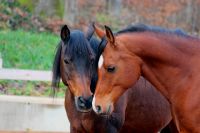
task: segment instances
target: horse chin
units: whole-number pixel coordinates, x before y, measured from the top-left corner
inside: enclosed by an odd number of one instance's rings
[[[106,110],[107,111],[101,114],[101,115],[105,116],[109,116],[113,113],[114,109],[114,108],[113,104],[112,104],[108,105],[108,106]]]
[[[81,112],[82,113],[88,113],[92,111],[92,108],[88,109],[81,109],[77,107],[76,106],[77,111]]]

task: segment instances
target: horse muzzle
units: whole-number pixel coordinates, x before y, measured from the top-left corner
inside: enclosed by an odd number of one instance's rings
[[[91,111],[92,109],[92,103],[93,95],[92,95],[86,99],[85,98],[81,96],[77,97],[75,97],[75,103],[76,109],[80,112],[86,113]]]

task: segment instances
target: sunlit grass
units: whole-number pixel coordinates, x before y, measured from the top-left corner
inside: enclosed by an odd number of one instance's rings
[[[21,30],[13,31],[7,30],[5,31],[0,31],[0,52],[3,59],[3,67],[8,68],[32,69],[43,70],[50,70],[52,67],[53,58],[54,56],[56,47],[59,41],[59,36],[54,35],[49,33],[39,33],[25,32]]]

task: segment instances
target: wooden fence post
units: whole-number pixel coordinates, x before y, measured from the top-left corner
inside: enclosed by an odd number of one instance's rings
[[[1,56],[1,52],[0,54],[0,70],[3,66],[3,60]]]

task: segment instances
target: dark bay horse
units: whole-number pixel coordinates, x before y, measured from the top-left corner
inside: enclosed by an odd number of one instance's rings
[[[55,57],[53,69],[53,79],[52,84],[55,90],[59,85],[60,77],[63,82],[68,88],[65,98],[65,106],[66,110],[70,123],[70,133],[118,133],[116,132],[124,133],[156,133],[162,129],[170,122],[171,118],[171,114],[168,103],[162,95],[157,91],[153,87],[150,83],[142,78],[138,81],[136,85],[126,92],[115,104],[115,109],[110,116],[98,115],[92,110],[92,102],[93,94],[95,90],[97,80],[97,76],[98,62],[100,55],[104,47],[105,42],[103,40],[101,43],[96,39],[92,37],[94,30],[92,25],[89,29],[90,29],[86,35],[82,32],[78,30],[70,31],[67,26],[64,26],[61,31],[61,41],[58,46],[57,52]],[[163,130],[163,133],[168,129],[168,127]],[[173,121],[171,125],[173,126]]]
[[[114,109],[114,105],[120,97],[129,88],[134,85],[141,75],[153,84],[170,103],[172,112],[173,119],[174,119],[180,133],[200,133],[200,39],[187,35],[180,31],[174,31],[156,27],[152,27],[144,25],[136,25],[123,30],[114,35],[109,27],[105,26],[105,31],[95,25],[95,30],[99,37],[107,39],[107,43],[101,58],[104,62],[100,65],[98,77],[98,81],[93,100],[93,107],[96,112],[111,114]]]

